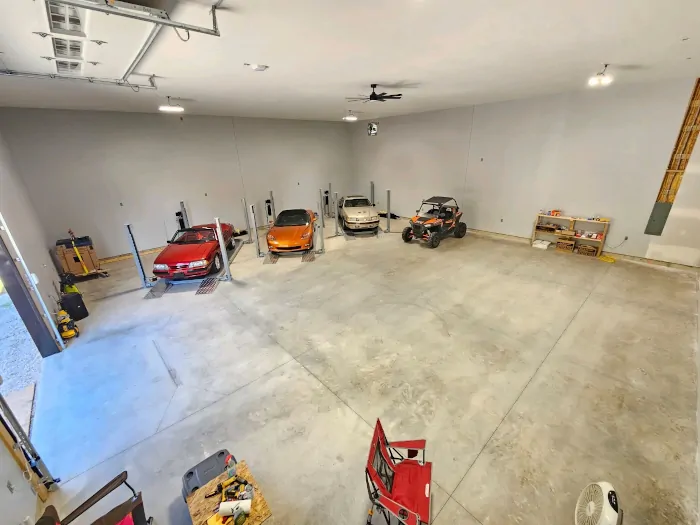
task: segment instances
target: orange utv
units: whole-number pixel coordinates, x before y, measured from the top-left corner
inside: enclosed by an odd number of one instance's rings
[[[407,243],[415,239],[427,242],[429,248],[436,248],[442,239],[451,235],[458,238],[463,238],[467,232],[467,225],[462,220],[463,212],[461,212],[455,198],[435,196],[422,202],[420,209],[416,211],[416,215],[410,219],[410,225],[405,228],[402,233],[402,240]]]

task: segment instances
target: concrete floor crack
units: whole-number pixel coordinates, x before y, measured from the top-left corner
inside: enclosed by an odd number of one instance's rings
[[[168,373],[168,374],[176,388],[182,386],[182,382],[179,377],[176,370],[168,364],[163,356],[159,346],[155,340],[152,340],[154,346],[158,355],[163,363]]]
[[[497,432],[529,386],[551,354],[563,336],[576,318],[583,307],[593,293],[595,286],[588,294],[567,324],[565,329],[561,333],[535,370],[530,378],[526,383],[499,423],[495,428],[468,467],[466,471],[453,491],[448,495],[453,496],[481,455],[493,438]]]

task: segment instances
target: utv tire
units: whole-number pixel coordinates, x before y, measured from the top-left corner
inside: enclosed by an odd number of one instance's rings
[[[440,243],[441,239],[439,233],[433,231],[430,235],[427,243],[429,248],[433,249],[438,247]]]
[[[466,235],[467,231],[467,227],[466,223],[462,222],[459,222],[454,232],[454,236],[457,238],[462,238]]]
[[[212,264],[212,265],[210,273],[212,274],[216,274],[220,272],[223,266],[223,261],[222,257],[220,253],[217,253]]]
[[[412,229],[409,225],[403,229],[402,234],[402,239],[405,243],[409,243],[413,240],[413,236]]]

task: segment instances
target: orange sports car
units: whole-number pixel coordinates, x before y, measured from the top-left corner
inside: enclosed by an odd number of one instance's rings
[[[276,253],[307,251],[313,249],[313,242],[314,224],[316,220],[315,214],[311,210],[297,209],[283,210],[276,218],[267,235],[267,239],[268,251]]]

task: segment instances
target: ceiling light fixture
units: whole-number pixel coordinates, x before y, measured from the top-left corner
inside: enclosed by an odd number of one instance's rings
[[[358,118],[355,114],[353,114],[352,110],[348,110],[348,114],[341,119],[347,122],[355,122],[359,119]]]
[[[246,66],[255,71],[262,72],[266,71],[269,67],[268,65],[259,64],[251,63],[245,63],[242,65]]]
[[[609,64],[604,64],[604,68],[594,76],[590,77],[588,81],[588,85],[592,87],[605,86],[610,85],[613,81],[613,77],[607,74],[606,73]]]
[[[167,97],[168,101],[168,105],[163,105],[159,106],[159,111],[163,112],[174,113],[179,113],[184,112],[184,109],[180,104],[174,105],[171,104],[171,97],[169,96]]]

